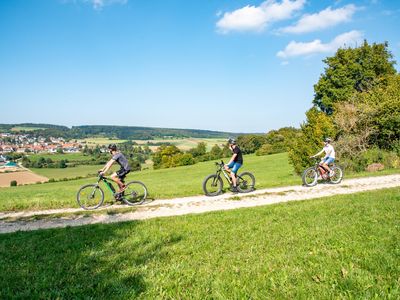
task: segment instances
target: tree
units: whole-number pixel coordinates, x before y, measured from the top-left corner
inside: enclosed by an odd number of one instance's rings
[[[299,174],[307,167],[311,164],[310,156],[316,153],[322,148],[322,141],[327,137],[335,138],[335,128],[330,116],[320,111],[315,107],[306,112],[307,121],[301,125],[301,133],[295,141],[289,152],[289,161],[294,166],[295,172]]]
[[[199,142],[196,147],[189,150],[189,153],[191,153],[193,157],[197,157],[206,154],[206,143],[204,142]]]
[[[238,146],[239,146],[241,150],[244,154],[248,154],[253,153],[258,150],[261,146],[267,142],[266,137],[265,135],[261,135],[249,134],[247,135],[240,135],[237,139]]]
[[[326,58],[323,62],[327,64],[324,75],[323,73],[318,82],[314,87],[315,94],[313,104],[327,114],[332,114],[335,103],[347,101],[352,97],[353,93],[357,93],[366,92],[377,86],[387,86],[387,77],[396,74],[394,66],[395,62],[392,55],[388,49],[388,43],[378,44],[375,43],[370,46],[365,40],[361,47],[353,48],[343,48],[338,50],[334,56]]]

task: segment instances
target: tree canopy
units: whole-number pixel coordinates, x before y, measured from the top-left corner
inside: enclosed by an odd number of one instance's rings
[[[314,85],[315,94],[313,104],[327,114],[332,114],[335,103],[347,101],[356,93],[366,92],[377,86],[387,86],[387,77],[396,74],[394,66],[395,62],[391,53],[388,49],[388,42],[378,44],[374,43],[371,45],[365,40],[360,47],[354,48],[342,48],[338,50],[334,56],[326,58],[323,62],[327,65],[317,84]]]

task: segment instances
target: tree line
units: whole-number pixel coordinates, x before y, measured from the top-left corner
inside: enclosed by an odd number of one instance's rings
[[[301,126],[301,131],[290,150],[289,156],[297,174],[311,163],[309,156],[322,148],[321,141],[328,136],[334,140],[334,144],[341,166],[353,171],[363,171],[372,163],[380,163],[389,168],[400,168],[400,76],[394,67],[395,61],[392,54],[388,49],[388,42],[369,44],[366,40],[362,45],[356,48],[346,48],[338,49],[334,56],[328,57],[323,61],[326,65],[325,71],[314,86],[314,96],[312,108],[306,112],[306,120]]]

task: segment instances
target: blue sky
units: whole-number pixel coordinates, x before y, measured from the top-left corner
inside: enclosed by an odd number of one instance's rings
[[[221,130],[235,132],[264,132],[286,126],[298,127],[305,117],[304,112],[310,108],[313,97],[313,87],[324,70],[323,58],[333,54],[337,47],[358,45],[365,38],[369,43],[389,41],[390,49],[398,61],[400,54],[400,1],[379,0],[339,1],[295,0],[258,1],[248,0],[62,0],[1,0],[0,5],[0,106],[2,111],[0,123],[38,122],[68,125],[101,124]]]

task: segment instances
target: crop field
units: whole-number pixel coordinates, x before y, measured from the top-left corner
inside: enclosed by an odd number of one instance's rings
[[[47,128],[33,127],[27,127],[21,126],[18,126],[11,128],[11,131],[15,132],[22,131],[28,131],[43,130]]]
[[[390,299],[400,299],[400,258],[399,254],[400,236],[398,232],[400,225],[400,188],[395,188],[371,192],[338,196],[310,201],[293,202],[261,207],[122,223],[4,234],[0,236],[0,263],[2,267],[0,298],[57,298],[74,299],[87,297],[107,299],[115,298],[164,299]]]
[[[197,146],[198,143],[202,142],[206,143],[207,147],[207,151],[208,151],[216,144],[220,146],[221,147],[226,143],[226,139],[200,138],[186,138],[182,139],[165,139],[143,140],[135,140],[133,141],[141,145],[149,143],[170,143],[176,146],[180,149],[184,151],[186,151]],[[155,150],[159,147],[157,146],[150,146],[150,149]]]
[[[128,140],[117,139],[105,138],[100,137],[96,138],[87,138],[83,140],[80,140],[80,142],[86,142],[87,146],[90,147],[94,147],[97,145],[103,146],[105,145],[109,145],[110,143],[114,143],[116,144],[125,142]]]
[[[10,187],[11,180],[12,181],[16,181],[18,185],[19,184],[33,184],[39,182],[46,182],[48,179],[45,177],[39,175],[32,172],[23,170],[19,170],[19,171],[12,172],[6,173],[7,172],[0,173],[0,188],[3,187]]]

